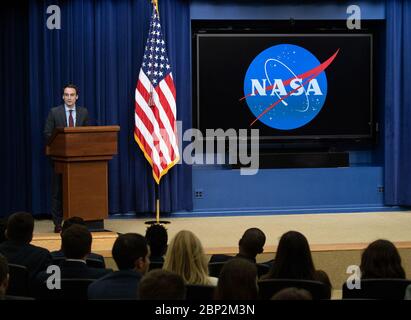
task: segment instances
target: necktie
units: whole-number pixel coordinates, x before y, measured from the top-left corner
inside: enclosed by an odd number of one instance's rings
[[[74,127],[74,122],[73,118],[72,113],[73,110],[69,110],[69,127]]]

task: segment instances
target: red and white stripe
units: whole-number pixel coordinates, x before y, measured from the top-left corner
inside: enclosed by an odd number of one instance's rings
[[[177,141],[176,114],[176,92],[171,72],[157,85],[153,86],[148,78],[141,68],[135,92],[135,124],[134,135],[136,140],[153,169],[153,177],[158,184],[163,175],[175,164],[179,161],[179,151]],[[149,106],[150,96],[150,91],[152,98],[152,106]]]

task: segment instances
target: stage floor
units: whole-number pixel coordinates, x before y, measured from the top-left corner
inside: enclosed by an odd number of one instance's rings
[[[395,242],[404,242],[411,241],[411,211],[397,211],[395,212],[359,213],[281,215],[213,217],[189,218],[180,217],[166,219],[172,223],[165,226],[168,230],[170,239],[180,230],[186,229],[194,232],[200,239],[206,249],[222,249],[229,252],[233,252],[237,250],[238,241],[245,230],[252,227],[260,228],[267,236],[266,246],[272,248],[276,247],[280,236],[286,231],[295,230],[303,233],[307,238],[314,249],[329,248],[334,245],[336,249],[343,247],[357,247],[377,239],[382,238]],[[147,227],[145,223],[146,219],[128,218],[105,220],[105,229],[118,233],[136,232],[144,235]],[[53,232],[52,221],[44,220],[35,222],[35,235]]]

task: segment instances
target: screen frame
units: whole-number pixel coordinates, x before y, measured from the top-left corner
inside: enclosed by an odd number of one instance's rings
[[[231,24],[235,27],[226,26],[222,26],[223,22],[217,22],[214,26],[212,21],[192,21],[192,75],[193,95],[192,99],[193,105],[193,127],[199,129],[204,134],[206,128],[201,129],[201,107],[199,90],[200,82],[199,74],[200,70],[199,60],[200,56],[199,48],[199,44],[202,38],[209,37],[265,37],[269,36],[278,37],[305,37],[309,36],[316,37],[327,36],[336,37],[340,36],[345,37],[365,37],[369,39],[370,51],[369,64],[370,62],[370,72],[369,77],[370,81],[369,104],[369,108],[368,113],[370,121],[369,130],[367,134],[341,134],[280,136],[276,135],[271,136],[267,135],[258,137],[263,144],[283,145],[285,143],[293,144],[297,146],[311,144],[320,146],[353,145],[359,146],[368,145],[375,145],[377,141],[378,123],[376,108],[375,94],[375,55],[377,30],[376,26],[380,25],[379,22],[370,21],[360,30],[356,30],[352,31],[341,25],[341,21],[337,22],[333,28],[329,26],[334,24],[331,20],[324,23],[328,27],[320,27],[321,22],[305,21],[298,21],[298,28],[291,27],[288,21],[275,21],[274,26],[266,27],[249,27],[254,22],[246,21],[225,22]],[[278,30],[278,25],[286,25],[283,32],[273,32],[274,28]],[[258,21],[256,23],[264,24],[264,22]],[[216,130],[217,128],[209,128]]]

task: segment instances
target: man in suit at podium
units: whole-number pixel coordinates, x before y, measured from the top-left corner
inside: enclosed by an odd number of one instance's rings
[[[45,125],[44,134],[47,142],[48,142],[55,128],[62,127],[69,127],[88,126],[88,113],[87,109],[76,105],[76,101],[78,100],[78,90],[76,86],[72,84],[68,84],[63,89],[63,95],[64,105],[52,108],[49,113]],[[60,175],[53,172],[52,185],[52,202],[51,211],[54,224],[55,225],[54,232],[58,233],[61,232],[61,226],[63,218],[62,199],[62,179]]]

